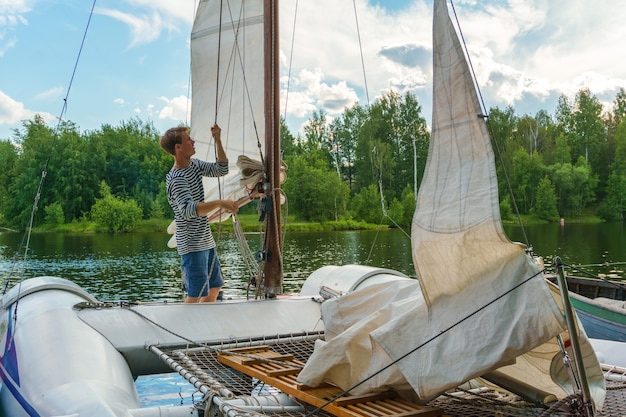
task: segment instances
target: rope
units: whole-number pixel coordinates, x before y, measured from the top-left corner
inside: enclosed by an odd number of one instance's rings
[[[258,289],[260,286],[260,269],[259,264],[256,259],[250,248],[240,223],[234,213],[233,216],[233,221],[234,233],[242,253],[243,260],[249,276],[249,281],[247,289],[246,298],[249,299],[249,294],[251,286],[253,285]]]
[[[363,52],[359,27],[359,22],[357,13],[356,0],[353,0],[353,4],[355,16],[355,21],[356,23],[359,46],[360,53],[364,79],[365,90],[368,106],[370,103],[369,94],[368,90],[366,73],[364,61]]]
[[[95,9],[96,0],[94,0],[92,5],[77,56],[75,62],[68,86],[67,92],[63,100],[63,103],[56,128],[54,129],[53,141],[50,152],[45,163],[34,199],[26,234],[23,237],[20,246],[20,250],[24,247],[23,265],[26,265],[35,214],[38,209],[38,205],[52,154],[55,147],[59,132],[63,121],[63,117],[67,110],[67,105],[69,96],[85,42],[90,23]],[[21,287],[25,274],[22,274],[22,278],[19,280],[17,301],[15,303],[13,319],[13,324],[16,328],[17,324],[19,301],[20,301]],[[4,292],[5,294],[11,281],[11,274],[5,284]],[[6,345],[13,346],[12,341]],[[15,337],[13,332],[10,339]],[[25,239],[26,242],[25,246],[22,246]],[[15,270],[12,267],[12,272]]]
[[[286,92],[285,101],[285,107],[283,116],[283,120],[286,120],[287,114],[288,103],[290,84],[292,65],[294,46],[295,38],[296,22],[298,6],[298,0],[296,0],[295,7],[293,23],[293,34],[291,42],[291,47],[290,54],[288,71],[287,78]]]

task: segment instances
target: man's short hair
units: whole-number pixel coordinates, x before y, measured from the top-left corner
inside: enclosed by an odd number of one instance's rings
[[[175,155],[175,144],[182,144],[182,134],[190,132],[187,126],[182,125],[180,126],[174,127],[167,130],[163,136],[161,136],[159,143],[164,150],[170,154]]]

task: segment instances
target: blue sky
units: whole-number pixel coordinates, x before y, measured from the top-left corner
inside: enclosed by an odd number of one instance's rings
[[[97,0],[75,73],[74,69],[93,2],[86,0],[0,0],[0,139],[11,138],[13,129],[21,127],[21,121],[40,113],[52,127],[62,113],[64,100],[70,87],[64,118],[75,122],[81,131],[97,129],[103,124],[115,125],[134,117],[153,122],[159,132],[188,119],[189,37],[196,0]],[[542,109],[554,114],[558,97],[562,94],[572,98],[580,88],[588,88],[609,108],[619,88],[626,88],[626,62],[624,58],[626,33],[626,9],[609,0],[502,0],[484,1],[456,0],[455,4],[487,107],[512,105],[518,114],[533,114]],[[297,132],[314,110],[323,108],[332,117],[354,103],[367,104],[352,0],[305,0],[299,2],[287,116],[292,131]],[[415,93],[423,107],[422,115],[429,121],[431,109],[430,58],[432,0],[356,0],[370,101],[390,90]],[[295,0],[281,0],[282,50],[286,64],[291,42]]]

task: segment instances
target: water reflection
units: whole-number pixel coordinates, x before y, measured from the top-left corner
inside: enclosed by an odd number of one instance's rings
[[[60,276],[74,281],[102,301],[179,300],[183,297],[178,254],[165,246],[169,236],[164,233],[138,233],[117,235],[99,234],[36,234],[31,237],[31,249],[25,263],[20,259],[16,270],[23,268],[23,273],[12,272],[16,266],[14,260],[23,236],[15,233],[0,233],[0,282],[3,286],[10,275],[15,283],[19,278],[45,275]],[[305,279],[315,270],[325,265],[365,264],[396,270],[415,278],[409,237],[401,230],[309,233],[288,233],[285,238],[284,269],[284,292],[298,292]],[[526,235],[535,252],[545,258],[548,265],[554,256],[560,256],[565,264],[584,266],[595,273],[616,273],[622,275],[626,258],[626,234],[623,223],[592,225],[543,225],[526,227]],[[246,294],[250,278],[236,240],[225,233],[216,233],[218,248],[226,280],[224,290],[226,297],[240,297]],[[520,227],[506,226],[505,230],[511,240],[524,242],[524,234]],[[249,247],[254,253],[259,247],[260,234],[247,234]]]

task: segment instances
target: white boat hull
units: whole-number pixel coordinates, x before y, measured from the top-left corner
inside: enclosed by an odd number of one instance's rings
[[[375,282],[407,278],[402,274],[387,270],[355,266],[323,268],[314,275],[305,295],[258,301],[234,301],[194,304],[156,302],[129,306],[105,306],[72,282],[57,277],[40,277],[27,280],[12,289],[3,297],[0,325],[2,343],[0,369],[2,384],[0,391],[0,415],[15,417],[28,416],[59,416],[74,415],[100,417],[137,415],[140,404],[134,381],[137,376],[172,371],[158,356],[148,350],[149,346],[167,347],[198,343],[217,343],[228,340],[319,332],[325,330],[320,315],[320,303],[314,300],[321,286],[329,286],[341,293],[349,292],[359,286],[365,286],[364,281]]]

